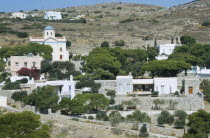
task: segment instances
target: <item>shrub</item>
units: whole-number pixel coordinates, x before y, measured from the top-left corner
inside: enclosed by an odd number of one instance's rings
[[[97,112],[96,117],[97,120],[108,121],[109,119],[106,113],[107,112],[101,111],[99,112]]]
[[[210,24],[210,22],[206,21],[207,22],[203,22],[202,25],[203,26],[204,26],[208,27]]]
[[[166,102],[164,100],[156,99],[154,101],[153,99],[153,104],[155,104],[155,107],[151,107],[153,108],[151,109],[158,110],[160,109],[160,105],[164,104]]]
[[[123,105],[121,103],[120,105],[116,105],[107,107],[107,110],[114,110],[123,111]]]
[[[67,47],[71,47],[71,42],[69,41],[67,41],[66,44]]]
[[[20,83],[18,82],[10,82],[6,83],[6,85],[1,89],[6,90],[13,90],[20,89]]]
[[[83,119],[87,119],[87,117],[86,116],[82,116]]]
[[[93,120],[94,118],[94,117],[90,115],[89,117],[88,115],[88,119]]]
[[[138,110],[134,111],[131,115],[126,116],[126,119],[130,121],[135,121],[139,122],[144,123],[148,122],[149,124],[151,122],[151,118],[145,113],[141,112]]]
[[[18,32],[17,35],[17,37],[22,38],[26,38],[30,35],[28,33],[24,32]]]
[[[112,98],[111,97],[109,105],[110,104],[112,105],[115,104],[115,100],[116,99]]]
[[[163,110],[157,120],[158,124],[162,126],[162,125],[167,124],[171,124],[169,125],[173,124],[174,120],[174,116],[173,115],[169,115],[171,114],[167,111],[165,109],[164,112]]]
[[[75,121],[79,121],[79,119],[77,118],[72,118],[71,120]]]
[[[17,101],[21,101],[22,102],[27,95],[27,92],[25,91],[16,91],[18,92],[14,92],[11,97],[13,100]]]
[[[148,134],[146,126],[142,126],[142,128],[140,130],[140,135],[138,136],[143,137],[148,137],[149,136],[149,132]]]
[[[152,97],[158,97],[159,93],[158,91],[153,91],[151,94]]]
[[[112,131],[113,134],[116,135],[121,135],[122,134],[122,130],[118,128],[113,128]]]
[[[18,80],[18,82],[23,83],[28,83],[28,79],[26,78],[22,78],[24,79]]]
[[[128,18],[130,19],[126,19],[119,22],[120,23],[125,23],[134,21],[134,19],[132,19]]]
[[[123,40],[118,40],[114,42],[115,46],[125,46],[125,41]]]
[[[175,117],[177,117],[177,118],[174,124],[175,126],[175,127],[179,128],[183,128],[186,124],[186,122],[185,122],[187,117],[187,113],[186,112],[181,110],[177,110],[175,113]]]
[[[101,43],[101,47],[109,47],[109,43],[106,41],[105,41]]]

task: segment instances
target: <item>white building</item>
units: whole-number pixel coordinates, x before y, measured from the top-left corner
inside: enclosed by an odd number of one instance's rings
[[[52,59],[54,61],[69,61],[69,51],[67,51],[66,44],[67,41],[65,37],[55,37],[55,31],[53,27],[49,26],[46,26],[48,27],[45,27],[43,34],[45,36],[41,37],[30,37],[30,42],[32,42],[42,44],[49,45],[53,48]]]
[[[174,51],[175,47],[180,46],[177,44],[166,44],[164,45],[157,45],[157,46],[159,49],[159,55],[155,58],[158,60],[164,60],[168,59],[168,56],[172,54]]]
[[[53,20],[58,20],[62,19],[62,17],[61,12],[58,12],[49,11],[45,12],[45,14],[44,19]]]
[[[152,91],[158,91],[159,93],[159,95],[165,95],[169,94],[174,93],[177,91],[177,78],[163,78],[145,79],[133,79],[133,77],[131,76],[117,76],[116,83],[116,90],[118,95],[123,95],[132,94],[151,94]]]
[[[10,14],[13,15],[9,18],[16,18],[25,19],[28,15],[29,17],[29,14],[25,14],[21,12],[18,12]]]
[[[0,107],[7,107],[7,97],[1,96],[0,97]]]

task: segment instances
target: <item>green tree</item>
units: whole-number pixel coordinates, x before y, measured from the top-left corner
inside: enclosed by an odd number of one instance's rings
[[[113,56],[112,56],[108,50],[109,49],[101,48],[97,48],[90,52],[88,58],[87,56],[86,64],[84,68],[87,72],[93,72],[91,73],[97,72],[101,75],[101,79],[106,78],[106,74],[104,73],[110,73],[114,75],[117,75],[119,72],[121,65],[119,61]]]
[[[140,137],[148,137],[149,136],[149,132],[148,134],[146,126],[142,126],[142,128],[140,130]]]
[[[108,121],[109,119],[106,113],[107,112],[101,111],[96,113],[96,118],[97,120]]]
[[[71,42],[69,41],[67,41],[66,44],[67,47],[71,47]]]
[[[24,32],[18,32],[17,35],[17,37],[22,38],[26,38],[30,35],[28,33]]]
[[[210,113],[207,113],[207,112],[203,110],[199,110],[199,111],[192,114],[188,116],[188,121],[189,121],[187,125],[189,128],[188,133],[183,136],[183,138],[207,138],[209,133],[210,133]]]
[[[65,115],[74,114],[80,114],[84,113],[84,105],[77,100],[73,99],[74,100],[70,100],[69,98],[62,98],[61,102],[59,104],[59,109],[60,109],[62,114],[67,114]]]
[[[0,72],[3,72],[5,69],[6,63],[4,61],[0,59]]]
[[[58,95],[54,90],[52,87],[48,87],[44,86],[45,87],[38,87],[37,89],[33,90],[31,94],[29,94],[26,98],[25,96],[24,103],[29,105],[36,106],[36,108],[38,108],[40,112],[46,111],[47,109],[52,108],[56,106],[57,106],[58,101],[59,99]]]
[[[146,53],[147,51],[147,56],[149,59],[150,60],[155,60],[156,58],[154,57],[158,56],[159,52],[159,51],[157,47],[148,47]]]
[[[27,95],[27,91],[19,91],[12,93],[12,94],[11,98],[16,101],[21,101],[22,103],[24,99]]]
[[[40,119],[40,116],[28,111],[23,111],[25,112],[17,113],[10,113],[0,116],[0,134],[2,138],[11,137],[15,137],[19,138],[21,137],[25,138],[29,137],[49,138],[50,138],[49,131],[48,133],[48,128],[46,125],[42,125],[42,124],[39,119]]]
[[[9,82],[4,85],[2,89],[5,90],[15,90],[20,89],[20,83],[16,81],[17,82]]]
[[[123,121],[123,117],[122,116],[119,112],[115,111],[112,111],[109,116],[109,119],[111,123],[112,128],[113,127],[117,127],[118,124]]]
[[[162,125],[167,124],[171,125],[172,123],[173,125],[174,120],[174,116],[169,114],[171,113],[168,112],[168,111],[164,110],[164,112],[163,110],[157,120],[158,124],[162,126]]]
[[[166,104],[165,103],[165,101],[164,100],[156,99],[152,101],[154,102],[152,103],[156,106],[153,107],[153,109],[158,110],[160,109],[160,105]]]
[[[175,126],[175,127],[179,128],[183,128],[186,124],[187,113],[186,112],[181,110],[178,110],[176,111],[174,116],[178,118],[176,119],[174,124]]]
[[[185,62],[185,61],[166,60],[153,60],[148,63],[143,65],[142,70],[143,72],[148,71],[151,73],[152,77],[156,76],[163,77],[173,77],[177,76],[177,74],[183,71],[186,71],[187,69],[191,69],[191,65],[190,64]]]
[[[79,89],[86,87],[91,87],[92,93],[98,93],[99,88],[100,90],[101,84],[99,83],[95,83],[95,81],[93,79],[89,78],[84,78],[80,79],[80,81],[76,83],[76,88]]]
[[[192,45],[196,43],[196,41],[193,37],[184,35],[185,36],[181,36],[180,40],[182,44]]]
[[[206,21],[202,23],[202,26],[204,26],[208,27],[210,24],[210,22],[208,21]]]
[[[127,120],[140,122],[143,123],[150,123],[151,121],[151,119],[146,113],[142,112],[138,111],[140,110],[135,110],[132,114],[127,116],[127,118],[126,116]]]
[[[101,43],[101,47],[110,47],[108,42],[106,41],[105,41]]]

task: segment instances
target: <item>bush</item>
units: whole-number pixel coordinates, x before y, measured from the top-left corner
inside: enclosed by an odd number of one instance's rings
[[[125,46],[125,41],[123,40],[118,40],[114,42],[115,46]]]
[[[208,27],[210,24],[210,22],[206,21],[207,22],[203,22],[202,25],[203,26],[204,26]]]
[[[71,42],[69,41],[67,41],[66,44],[67,47],[71,47]]]
[[[182,128],[186,125],[186,121],[185,123],[187,117],[187,113],[186,112],[181,110],[177,110],[175,113],[175,117],[177,117],[177,118],[174,124],[176,128]]]
[[[142,128],[140,130],[140,135],[138,136],[143,137],[148,137],[149,136],[149,132],[148,134],[146,126],[142,126]]]
[[[77,118],[72,118],[71,120],[75,121],[79,121],[79,119]]]
[[[171,116],[169,112],[165,110],[164,112],[163,110],[157,120],[158,124],[161,125],[161,126],[165,124],[169,124],[169,125],[173,124],[174,120],[174,116],[172,114]]]
[[[13,100],[17,101],[21,101],[22,102],[27,95],[27,92],[25,91],[16,91],[18,92],[14,92],[11,97]]]
[[[1,89],[6,90],[15,90],[20,89],[20,83],[18,82],[10,82],[6,83],[6,85]]]
[[[86,116],[82,116],[83,119],[87,119],[87,117]]]
[[[101,47],[109,47],[109,43],[106,41],[105,41],[101,43]]]
[[[131,18],[124,20],[123,20],[118,23],[125,23],[134,21],[134,19],[129,19]]]
[[[26,38],[30,35],[28,33],[24,32],[18,32],[17,35],[17,37],[22,38]]]
[[[113,134],[116,135],[121,135],[122,134],[122,130],[118,128],[113,128],[112,131]]]
[[[115,104],[115,100],[116,99],[112,98],[111,97],[109,105],[110,104],[112,105]]]
[[[18,80],[18,82],[23,83],[28,83],[28,79],[26,78],[22,78],[24,79]]]
[[[109,119],[106,113],[107,112],[101,111],[99,112],[97,112],[96,117],[97,120],[106,121],[110,120]]]
[[[123,111],[123,105],[121,103],[120,105],[116,105],[107,107],[107,110],[114,110]]]
[[[159,93],[158,91],[153,91],[151,94],[152,97],[158,97]]]
[[[89,117],[88,115],[88,119],[93,120],[94,118],[94,117],[90,115]]]

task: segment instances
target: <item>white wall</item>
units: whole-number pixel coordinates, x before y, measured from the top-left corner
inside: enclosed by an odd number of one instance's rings
[[[177,91],[177,78],[154,78],[154,91],[158,91],[159,93],[159,95],[163,95],[167,94],[174,93]]]
[[[62,19],[62,17],[61,12],[59,12],[47,11],[49,12],[45,12],[44,20],[45,19],[54,20],[58,20]]]
[[[122,95],[126,95],[131,92],[133,92],[133,86],[132,82],[133,78],[132,76],[117,76],[116,80],[116,84],[117,88],[116,87],[117,94]]]
[[[7,105],[7,97],[1,96],[0,97],[0,106],[2,107],[6,107]]]

